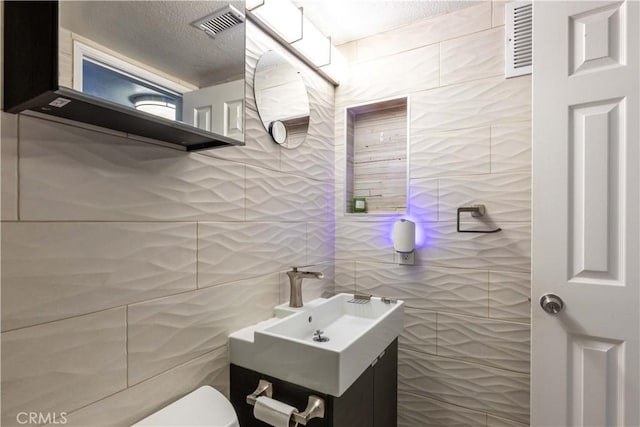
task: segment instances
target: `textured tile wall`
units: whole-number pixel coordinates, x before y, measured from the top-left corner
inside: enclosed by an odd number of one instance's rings
[[[2,426],[17,425],[17,412],[68,413],[68,426],[128,425],[203,384],[211,384],[228,393],[227,338],[232,331],[272,316],[272,307],[289,298],[283,272],[293,265],[310,265],[326,273],[327,279],[304,288],[306,299],[333,292],[334,196],[333,87],[301,65],[310,97],[311,119],[308,140],[297,150],[285,151],[271,141],[259,120],[252,91],[253,68],[262,53],[279,46],[248,22],[246,106],[247,146],[189,154],[139,142],[135,136],[34,115],[2,115]]]
[[[399,423],[400,427],[445,426],[523,426],[529,423],[530,223],[530,76],[504,80],[504,36],[503,1],[487,2],[348,44],[342,49],[350,61],[348,81],[336,89],[336,236],[336,292],[361,292],[400,298],[406,301],[405,328],[400,338],[399,394]],[[392,223],[401,216],[348,215],[342,210],[347,192],[344,172],[346,163],[344,109],[348,106],[399,95],[409,95],[410,108],[409,217],[418,223],[416,265],[411,267],[395,265],[390,232]],[[484,223],[465,216],[465,227],[502,227],[503,231],[492,235],[456,233],[455,215],[457,207],[485,203],[489,214]]]

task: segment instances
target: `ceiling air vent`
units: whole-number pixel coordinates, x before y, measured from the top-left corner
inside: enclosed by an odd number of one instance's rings
[[[505,4],[505,23],[506,21],[505,38],[506,43],[505,50],[505,73],[506,79],[532,73],[532,22],[533,18],[532,1],[516,1]]]
[[[245,19],[244,15],[232,6],[229,5],[191,23],[191,25],[204,31],[208,35],[213,38],[221,33],[242,23]]]

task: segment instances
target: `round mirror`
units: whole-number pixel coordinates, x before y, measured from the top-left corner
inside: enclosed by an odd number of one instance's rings
[[[254,93],[259,114],[264,127],[270,134],[275,142],[286,148],[292,149],[297,147],[304,142],[308,131],[310,110],[307,91],[299,71],[280,54],[274,51],[268,51],[262,55],[257,64],[254,80]]]

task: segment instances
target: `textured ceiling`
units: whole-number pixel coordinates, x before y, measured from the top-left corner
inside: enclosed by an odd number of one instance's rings
[[[189,24],[227,5],[231,4],[244,13],[244,1],[233,1],[207,0],[209,1],[62,1],[60,9],[60,21],[62,26],[115,51],[200,87],[205,87],[218,83],[244,77],[244,32],[241,25],[225,31],[214,39],[208,36],[202,31]]]
[[[450,12],[459,9],[477,4],[477,1],[437,0],[294,0],[295,4],[304,8],[304,14],[326,35],[332,37],[332,44],[337,45],[359,39],[406,25],[418,20]]]
[[[111,49],[200,87],[204,87],[242,77],[244,73],[244,33],[239,26],[221,34],[214,40],[192,26],[190,23],[229,4],[243,11],[245,2],[216,0],[194,1],[90,1],[62,1],[60,21],[62,26]],[[475,4],[475,1],[437,0],[293,0],[297,5],[303,7],[305,15],[326,35],[331,36],[333,44],[337,45],[403,26],[421,19],[445,13]]]

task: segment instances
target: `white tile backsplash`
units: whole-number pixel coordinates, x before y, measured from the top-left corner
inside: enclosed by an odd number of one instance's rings
[[[531,80],[529,76],[506,80],[501,76],[476,81],[442,87],[437,89],[416,92],[411,97],[411,123],[412,131],[447,130],[482,127],[503,123],[529,121],[531,114]]]
[[[424,244],[416,249],[416,264],[440,266],[456,268],[494,270],[529,272],[531,268],[530,263],[530,223],[504,223],[494,224],[501,227],[503,231],[488,234],[478,233],[457,233],[455,222],[440,222],[419,224],[424,234]],[[476,223],[461,223],[462,229],[480,228]],[[487,227],[494,226],[490,223]]]
[[[20,425],[16,417],[19,412],[40,412],[44,414],[51,412],[69,412],[127,388],[126,339],[126,309],[121,307],[84,316],[62,320],[3,333],[2,338],[2,426]]]
[[[21,220],[163,221],[210,220],[243,220],[245,165],[145,144],[118,137],[28,117],[20,117],[20,200]]]
[[[389,56],[399,52],[433,44],[491,28],[491,1],[480,1],[475,5],[446,14],[423,20],[386,32],[362,39],[357,41],[357,58],[358,62]]]
[[[438,217],[439,207],[438,208],[439,183],[438,179],[416,180],[410,180],[409,191],[409,209],[412,219],[419,220],[425,222],[433,222],[438,221]]]
[[[226,346],[207,353],[180,366],[125,389],[97,402],[84,407],[67,415],[67,426],[76,427],[85,427],[95,425],[97,420],[101,420],[100,425],[117,427],[130,425],[155,412],[202,385],[211,385],[227,396],[229,395],[229,363]]]
[[[403,391],[399,391],[398,396],[398,427],[414,427],[418,426],[441,427],[480,427],[486,425],[486,414],[478,411],[474,411],[434,399]]]
[[[530,285],[530,273],[520,273],[500,271],[490,271],[489,276],[489,316],[496,319],[509,320],[521,322],[530,322],[531,312],[531,307],[530,298],[531,294]]]
[[[334,88],[298,61],[308,87],[312,116],[305,148],[285,153],[267,134],[254,107],[251,78],[258,56],[278,45],[251,23],[247,23],[246,146],[187,153],[140,142],[124,134],[64,120],[46,119],[34,114],[15,116],[3,113],[2,158],[3,211],[2,326],[2,425],[14,425],[17,410],[68,412],[68,425],[130,425],[203,384],[211,384],[229,396],[228,333],[270,317],[280,298],[282,271],[292,265],[316,263],[327,275],[319,287],[308,286],[309,298],[334,292],[333,228]]]
[[[438,313],[437,317],[437,355],[452,358],[519,372],[529,373],[529,366],[530,328],[528,324],[508,322]]]
[[[474,426],[527,424],[529,417],[529,303],[531,174],[531,77],[527,76],[508,80],[504,78],[504,1],[480,1],[470,7],[356,41],[342,47],[350,62],[349,76],[337,90],[335,128],[336,292],[355,288],[357,292],[405,299],[405,328],[399,339],[402,358],[400,363],[399,426]],[[408,96],[410,119],[409,138],[408,211],[389,216],[343,214],[352,185],[345,177],[346,152],[344,106],[401,93]],[[414,266],[396,266],[390,232],[393,222],[405,216],[417,223],[417,245]],[[464,214],[463,229],[503,228],[496,234],[458,233],[456,229],[456,209],[473,204],[484,204],[488,211],[482,222]],[[429,72],[408,75],[392,68],[417,69],[437,47],[437,84]],[[425,55],[410,66],[399,66],[419,52]],[[389,82],[385,85],[370,84],[383,76]]]
[[[336,104],[338,108],[390,97],[397,95],[402,95],[416,90],[415,88],[427,89],[439,87],[439,60],[440,50],[438,44],[433,44],[366,62],[353,65],[350,69],[346,85],[340,85],[336,90]]]
[[[399,338],[399,346],[412,350],[424,353],[433,354],[437,354],[437,318],[438,314],[436,312],[417,309],[407,307],[404,311],[404,329]]]
[[[256,168],[247,168],[246,205],[246,221],[279,221],[286,217],[288,221],[328,221],[332,212],[332,194],[330,190],[334,184],[330,182],[317,181],[295,175]]]
[[[491,127],[491,171],[494,173],[521,172],[526,172],[530,174],[531,166],[531,123],[529,121],[519,123],[495,125]]]
[[[342,261],[349,260],[362,260],[383,262],[389,263],[393,262],[393,243],[391,237],[392,224],[385,222],[336,221],[335,228],[335,258]]]
[[[235,330],[273,316],[273,309],[278,303],[278,273],[253,278],[131,305],[128,308],[128,371],[129,385],[136,384],[144,380],[202,355],[212,350],[226,345],[229,334]]]
[[[200,223],[198,227],[198,287],[203,288],[244,278],[257,277],[261,275],[277,272],[288,266],[306,264],[306,223],[258,223],[240,222],[238,223]]]
[[[498,225],[505,222],[529,222],[531,218],[530,204],[531,196],[531,176],[527,172],[517,174],[493,174],[462,177],[448,177],[439,179],[439,194],[438,201],[439,213],[438,217],[440,221],[456,221],[457,210],[459,207],[483,204],[486,209],[485,217],[475,218],[468,213],[461,214],[461,221],[481,225],[487,222],[493,222]]]
[[[511,371],[493,368],[452,359],[424,354],[408,350],[400,349],[398,374],[399,378],[399,391],[418,395],[481,412],[489,413],[524,423],[529,422],[529,375]]]
[[[93,223],[67,222],[63,223],[11,222],[2,225],[2,329],[8,330],[66,318],[159,297],[196,289],[196,223]]]
[[[488,272],[479,270],[439,268],[418,266],[412,267],[394,264],[384,264],[365,262],[357,262],[356,267],[356,290],[361,293],[400,299],[405,301],[406,307],[424,310],[462,313],[486,318],[488,314]]]
[[[411,152],[410,179],[430,178],[453,175],[483,174],[491,172],[491,127],[483,127],[441,132],[435,131],[414,132],[411,137],[410,148]]]
[[[443,86],[496,76],[504,75],[504,26],[450,40],[441,43],[440,60],[440,85]]]
[[[492,27],[505,26],[505,4],[512,0],[492,0]]]

